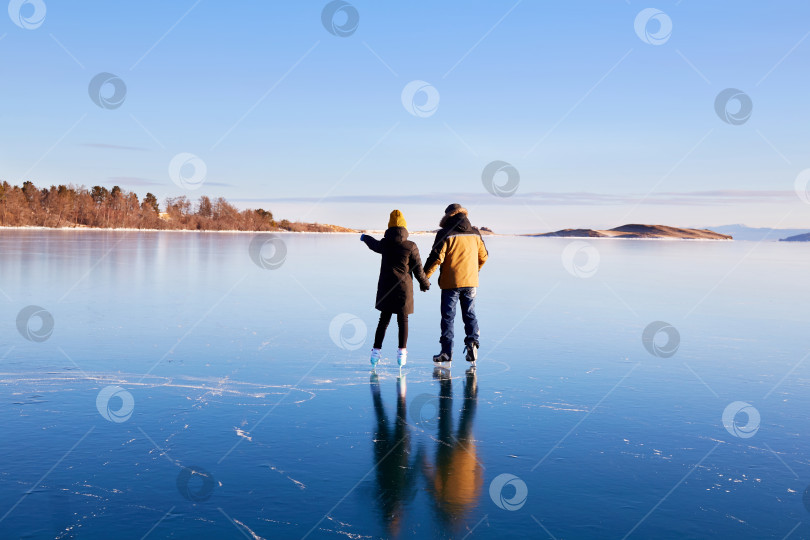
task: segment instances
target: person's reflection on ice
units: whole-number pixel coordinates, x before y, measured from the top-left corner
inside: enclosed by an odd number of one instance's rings
[[[468,369],[465,376],[464,395],[457,431],[453,435],[452,414],[452,381],[448,370],[436,367],[434,371],[434,378],[438,379],[440,385],[438,415],[438,439],[434,465],[423,455],[421,461],[421,468],[428,485],[428,492],[432,495],[440,521],[448,528],[452,530],[458,529],[463,524],[468,513],[476,504],[480,496],[483,483],[483,469],[478,460],[476,443],[473,437],[472,429],[477,403],[477,381],[475,368]]]

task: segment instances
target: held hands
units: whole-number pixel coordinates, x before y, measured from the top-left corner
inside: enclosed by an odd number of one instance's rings
[[[425,283],[420,283],[420,291],[422,292],[426,292],[428,291],[430,287],[430,282],[428,281],[423,282]]]

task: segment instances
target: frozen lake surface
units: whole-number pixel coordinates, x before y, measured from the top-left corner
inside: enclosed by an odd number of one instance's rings
[[[367,361],[377,314],[373,308],[379,259],[352,235],[275,235],[79,231],[0,231],[0,426],[0,538],[464,538],[810,538],[810,417],[809,252],[804,244],[771,243],[589,240],[491,237],[477,302],[482,334],[478,369],[469,372],[458,342],[451,370],[436,373],[429,358],[438,351],[439,286],[416,296],[416,312],[411,318],[409,362],[400,375],[395,363],[395,326],[389,329],[381,364],[372,375]],[[432,238],[413,236],[425,259]]]

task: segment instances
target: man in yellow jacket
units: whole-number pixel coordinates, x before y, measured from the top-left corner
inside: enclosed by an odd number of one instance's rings
[[[479,327],[475,312],[475,300],[479,279],[479,271],[488,258],[488,253],[479,231],[472,226],[467,216],[468,212],[459,204],[452,204],[446,208],[430,254],[424,266],[424,270],[428,278],[440,267],[439,285],[442,291],[441,298],[441,353],[432,357],[435,363],[451,362],[452,358],[456,305],[460,302],[465,331],[465,353],[467,362],[475,362],[478,356],[479,340]]]

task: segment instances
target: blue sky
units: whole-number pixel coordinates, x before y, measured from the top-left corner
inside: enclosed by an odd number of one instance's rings
[[[355,31],[344,37],[331,34],[321,22],[326,2],[226,2],[206,0],[116,2],[44,0],[45,16],[38,28],[20,28],[10,16],[0,19],[0,123],[0,178],[14,183],[107,185],[165,196],[222,195],[243,207],[262,206],[283,217],[382,229],[391,208],[402,208],[412,228],[433,228],[448,202],[464,202],[476,223],[504,232],[532,232],[567,227],[613,227],[630,221],[699,227],[741,222],[753,226],[810,227],[810,208],[793,191],[798,173],[810,167],[808,87],[810,4],[799,1],[763,3],[668,1],[651,4],[628,1],[556,2],[350,2],[360,18]],[[520,173],[519,187],[512,197],[494,197],[482,186],[482,169],[494,160],[506,161]],[[749,120],[737,126],[722,121],[715,110],[715,97],[726,88],[741,89],[754,105]],[[110,109],[100,107],[88,96],[89,81],[102,72],[114,74],[127,85],[123,105]],[[659,46],[645,42],[633,28],[638,13],[653,6],[672,22],[672,33]],[[193,153],[206,165],[201,187],[192,191],[171,180],[168,164],[180,153]],[[414,79],[428,82],[440,98],[431,115],[414,116],[403,105],[401,91]],[[16,0],[24,26],[37,26],[36,4]],[[659,23],[652,19],[645,28],[655,37]],[[426,95],[415,95],[417,110]]]

